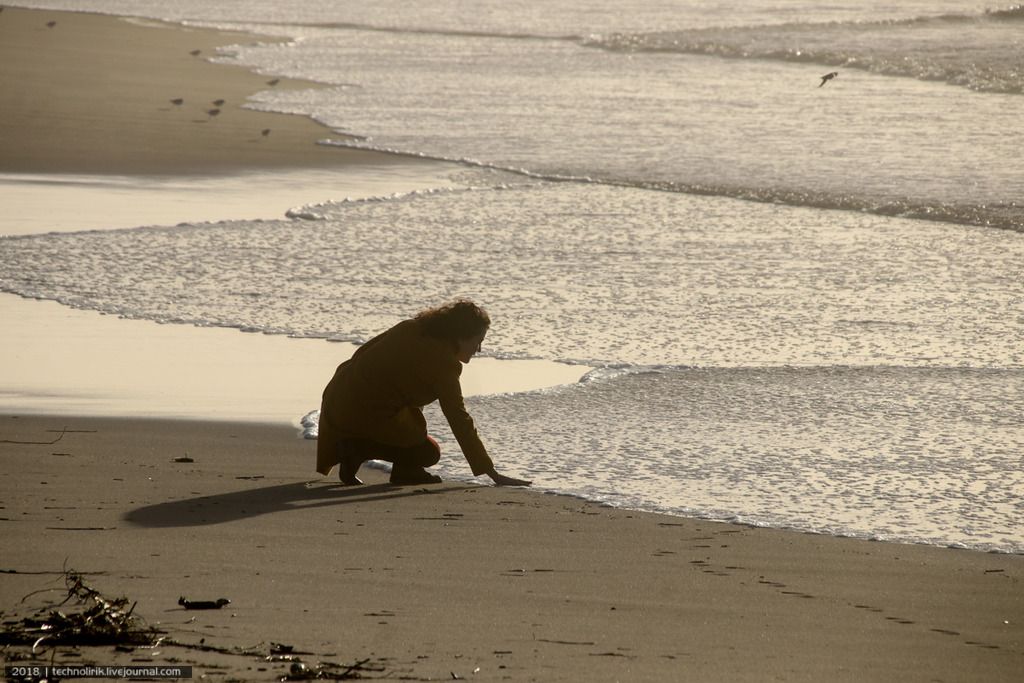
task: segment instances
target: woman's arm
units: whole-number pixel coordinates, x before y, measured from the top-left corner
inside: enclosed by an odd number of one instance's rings
[[[441,380],[438,387],[439,402],[442,410],[475,476],[486,474],[499,486],[529,486],[531,482],[499,474],[479,437],[472,418],[465,407],[458,375],[452,375]]]

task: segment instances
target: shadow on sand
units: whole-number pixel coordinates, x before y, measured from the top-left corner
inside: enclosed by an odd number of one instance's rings
[[[381,484],[348,487],[340,485],[327,486],[305,482],[291,483],[154,504],[134,509],[124,514],[123,519],[134,525],[153,528],[213,525],[261,515],[361,502],[373,502],[413,496],[452,493],[476,487],[471,485],[445,484],[440,486],[416,487]]]

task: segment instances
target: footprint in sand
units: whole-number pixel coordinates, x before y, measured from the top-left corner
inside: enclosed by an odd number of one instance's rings
[[[814,597],[813,595],[805,594],[800,592],[792,591],[781,591],[782,594],[787,595],[791,595],[802,598],[807,599],[813,599]]]
[[[930,631],[946,635],[957,636],[961,635],[959,632],[951,630],[945,629],[934,628]]]
[[[880,613],[884,612],[884,610],[867,605],[858,604],[853,607],[866,610],[876,613]]]

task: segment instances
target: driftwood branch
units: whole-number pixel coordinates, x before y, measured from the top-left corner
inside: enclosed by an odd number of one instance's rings
[[[66,427],[60,430],[60,435],[51,441],[19,441],[7,438],[0,438],[0,443],[16,443],[19,445],[52,445],[61,439],[66,434],[96,434],[96,429],[69,429]],[[56,429],[48,429],[45,431],[56,432]]]
[[[64,427],[57,438],[51,441],[25,441],[2,439],[0,443],[24,445],[53,445],[60,441],[64,436],[67,431],[67,427]]]

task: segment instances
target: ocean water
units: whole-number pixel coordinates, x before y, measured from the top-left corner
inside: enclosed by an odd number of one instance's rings
[[[323,142],[451,161],[456,171],[445,186],[364,200],[327,196],[278,220],[234,220],[12,237],[0,240],[0,289],[122,316],[360,342],[431,303],[466,295],[486,305],[495,320],[484,353],[497,358],[538,358],[598,368],[577,384],[542,391],[474,397],[469,406],[501,469],[533,478],[537,487],[628,507],[818,532],[1024,553],[1024,161],[1024,88],[1024,8],[965,2],[856,2],[760,1],[727,11],[711,2],[302,3],[298,9],[263,0],[224,3],[75,1],[24,4],[129,14],[288,36],[292,41],[231,47],[217,60],[330,84],[318,90],[259,93],[250,107],[309,115],[338,132]],[[469,476],[438,410],[431,408],[429,420],[446,447],[442,476]]]

